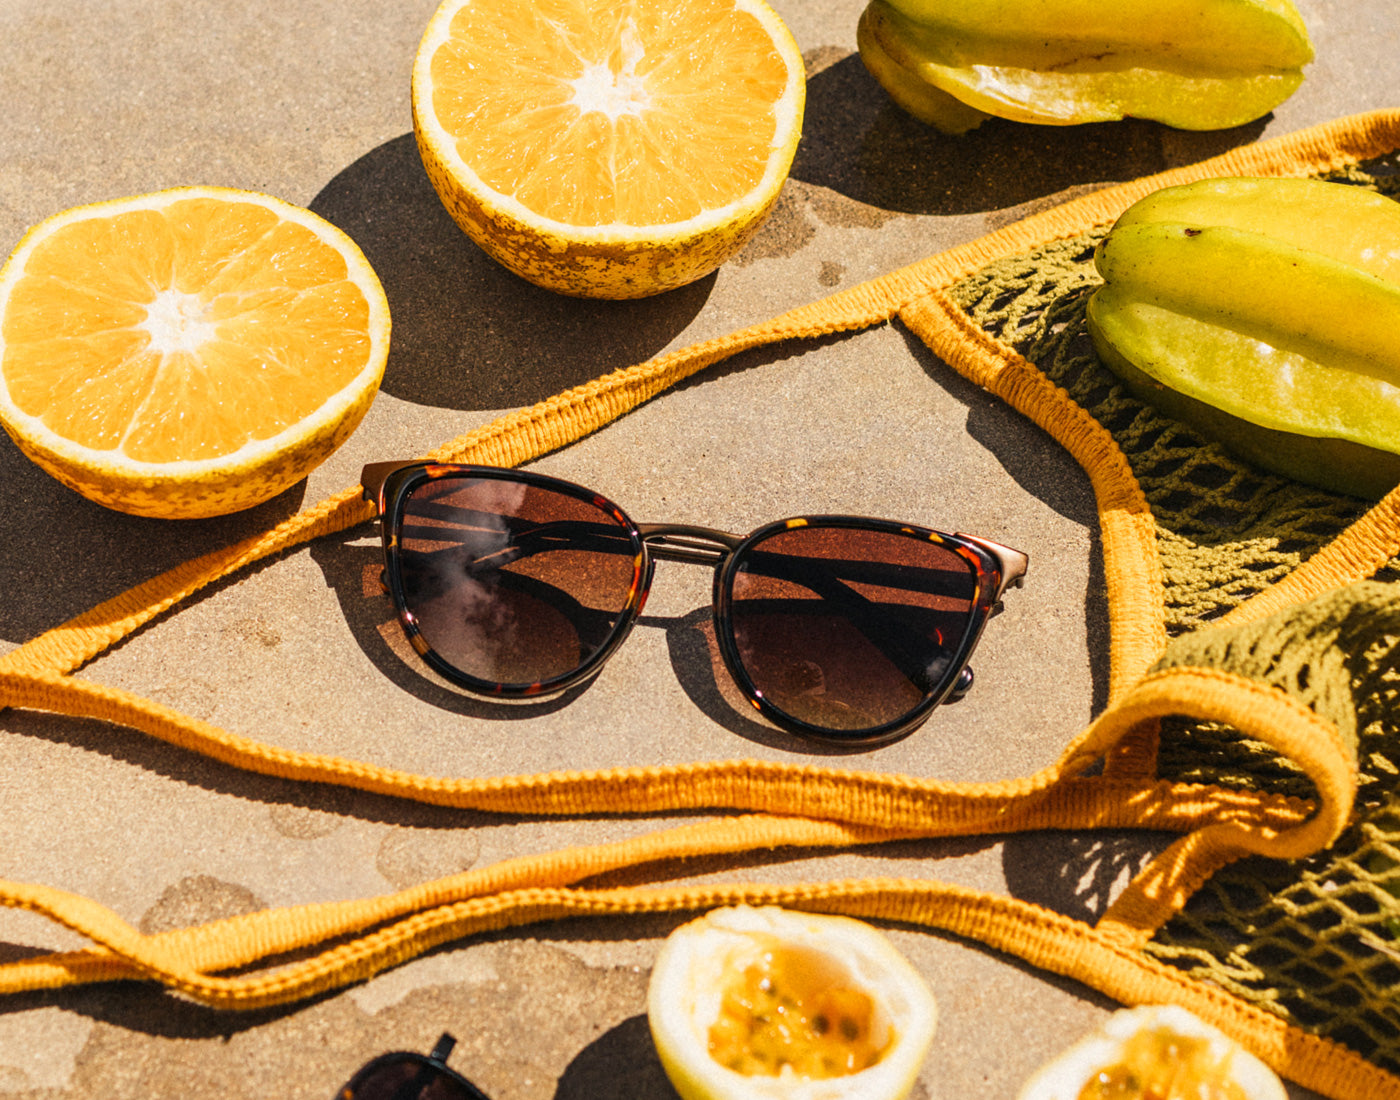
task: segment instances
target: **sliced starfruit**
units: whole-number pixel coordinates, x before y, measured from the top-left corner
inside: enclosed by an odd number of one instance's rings
[[[882,16],[872,5],[862,13],[857,26],[857,45],[863,63],[898,106],[916,118],[948,134],[962,134],[980,125],[990,115],[967,104],[896,62],[885,50],[875,32],[874,25]]]
[[[1129,5],[1091,0],[893,0],[872,0],[865,14],[867,43],[860,49],[868,67],[901,106],[954,134],[968,128],[949,128],[909,107],[908,80],[920,81],[982,113],[1030,123],[1065,125],[1139,117],[1194,131],[1242,125],[1269,112],[1297,89],[1314,52],[1305,26],[1290,0],[1147,0]]]
[[[1088,326],[1099,356],[1140,398],[1265,469],[1329,490],[1375,499],[1400,484],[1400,203],[1356,186],[1303,179],[1213,179],[1160,190],[1128,208],[1097,248],[1095,263],[1106,284],[1088,302]]]

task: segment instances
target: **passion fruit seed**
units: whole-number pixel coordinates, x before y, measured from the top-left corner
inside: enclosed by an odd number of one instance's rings
[[[723,991],[719,1016],[709,1030],[709,1052],[717,1062],[741,1074],[777,1076],[786,1068],[804,1078],[823,1079],[853,1074],[877,1063],[894,1038],[877,1047],[872,1038],[874,1003],[866,993],[846,986],[818,984],[808,953],[777,949],[770,950],[733,977]]]

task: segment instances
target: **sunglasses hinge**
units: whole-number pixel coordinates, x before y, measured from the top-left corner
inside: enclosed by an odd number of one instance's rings
[[[1002,578],[1001,583],[995,594],[996,601],[1010,588],[1021,588],[1029,563],[1029,557],[1026,553],[983,538],[959,532],[958,537],[974,544],[993,556],[999,565]]]
[[[393,461],[370,463],[363,465],[360,480],[362,491],[362,498],[382,509],[384,485],[391,475],[401,469],[405,469],[421,465],[421,461],[413,460],[411,461]]]

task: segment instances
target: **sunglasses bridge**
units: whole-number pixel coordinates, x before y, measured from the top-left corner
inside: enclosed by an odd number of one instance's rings
[[[650,555],[656,559],[696,564],[719,565],[744,542],[745,536],[706,527],[684,524],[637,524],[637,530]]]

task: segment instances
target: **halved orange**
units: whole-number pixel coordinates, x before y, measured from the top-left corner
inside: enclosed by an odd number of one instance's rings
[[[801,128],[806,83],[800,52],[780,18],[761,0],[446,0],[429,23],[412,74],[415,132],[427,172],[451,216],[487,253],[526,279],[562,293],[605,298],[639,297],[677,287],[705,275],[743,246],[770,211],[791,166]]]
[[[368,261],[348,236],[315,214],[266,195],[215,187],[190,187],[79,207],[53,216],[29,231],[0,272],[0,422],[25,454],[62,482],[101,504],[129,513],[166,518],[201,518],[252,507],[299,481],[350,435],[376,395],[387,357],[390,323],[384,292]]]

